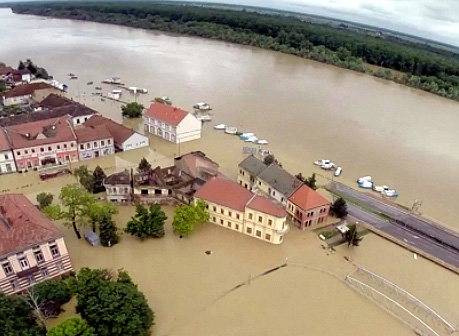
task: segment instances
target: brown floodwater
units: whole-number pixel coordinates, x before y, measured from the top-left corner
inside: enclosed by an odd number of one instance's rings
[[[213,122],[204,126],[202,139],[177,146],[151,137],[151,147],[86,162],[92,169],[99,164],[109,173],[135,166],[142,157],[147,157],[152,164],[169,165],[175,155],[192,150],[202,150],[221,165],[221,171],[235,178],[244,144],[237,138],[212,129],[213,124],[226,123],[270,141],[268,147],[291,173],[323,173],[311,164],[317,158],[329,158],[343,167],[342,181],[352,185],[358,176],[372,175],[377,184],[386,184],[397,189],[400,195],[398,202],[408,206],[416,199],[424,201],[420,211],[459,230],[455,209],[459,183],[456,176],[459,166],[458,142],[459,105],[455,102],[368,76],[283,54],[220,42],[102,24],[16,15],[5,9],[0,9],[0,60],[15,66],[19,59],[31,58],[69,86],[69,95],[120,122],[120,103],[93,97],[94,86],[102,86],[105,93],[112,88],[98,83],[105,78],[118,75],[127,86],[146,87],[150,93],[136,98],[145,105],[156,96],[169,95],[177,106],[189,109],[198,101],[206,101],[213,106]],[[78,241],[70,230],[64,228],[74,268],[90,267],[126,268],[139,285],[157,314],[157,324],[153,330],[155,335],[288,335],[311,334],[336,335],[411,335],[409,329],[365,298],[356,293],[340,280],[352,270],[342,257],[347,255],[409,290],[458,325],[459,280],[456,275],[421,258],[413,259],[413,254],[374,235],[366,236],[361,247],[349,250],[340,246],[335,254],[326,253],[314,232],[291,231],[281,246],[274,246],[209,225],[200,229],[190,238],[181,240],[172,235],[169,223],[165,239],[140,242],[125,234],[121,243],[113,248],[91,248],[83,241]],[[70,176],[40,183],[35,172],[0,176],[0,191],[23,192],[33,200],[38,192],[48,190],[57,195],[62,185],[76,181]],[[231,288],[268,269],[283,264],[286,260],[331,272],[337,276],[308,268],[285,267],[222,297]],[[116,219],[121,228],[133,213],[133,207],[123,207]],[[140,120],[130,120],[123,123],[141,130]],[[70,71],[78,76],[78,80],[67,80]],[[123,99],[132,100],[133,96],[123,92]],[[214,254],[206,255],[204,250],[212,250]]]

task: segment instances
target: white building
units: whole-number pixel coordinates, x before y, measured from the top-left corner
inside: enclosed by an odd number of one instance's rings
[[[79,158],[81,160],[96,158],[113,154],[115,153],[114,141],[113,137],[105,125],[101,125],[94,127],[83,127],[75,128],[75,132],[77,139]]]
[[[42,90],[49,90],[54,88],[47,83],[39,82],[40,83],[25,84],[19,85],[10,90],[6,92],[2,99],[4,100],[2,102],[4,106],[20,104],[22,105],[31,103],[33,101],[33,97],[36,92]]]
[[[85,122],[83,126],[90,127],[94,127],[102,125],[105,125],[113,137],[115,145],[115,149],[119,151],[126,151],[149,146],[149,139],[144,135],[137,132],[132,129],[125,126],[121,124],[117,123],[110,119],[103,117],[99,115],[94,115]]]
[[[12,153],[11,147],[4,131],[1,127],[0,129],[0,174],[10,173],[12,172],[16,172],[16,166],[15,164],[13,152]]]
[[[151,104],[149,108],[145,111],[144,120],[144,128],[146,132],[153,134],[166,140],[175,143],[181,143],[193,140],[200,139],[201,135],[202,123],[191,114],[184,110],[164,104],[155,102]]]

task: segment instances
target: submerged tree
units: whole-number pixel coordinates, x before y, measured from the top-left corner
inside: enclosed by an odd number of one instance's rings
[[[141,238],[146,238],[150,237],[159,238],[165,236],[164,225],[165,221],[167,217],[164,212],[158,204],[152,204],[148,209],[139,203],[136,208],[136,214],[128,223],[125,232],[129,233],[134,236]]]
[[[330,210],[332,214],[339,218],[343,218],[347,216],[347,214],[348,214],[346,201],[341,197],[339,197],[339,198],[335,200],[335,202],[331,205]]]
[[[53,198],[54,198],[53,194],[45,192],[42,192],[36,196],[36,198],[39,204],[39,208],[42,209],[52,204]]]
[[[60,324],[54,327],[49,331],[47,332],[46,336],[96,336],[94,328],[88,325],[86,321],[78,317],[73,317],[75,318],[70,318],[66,320]]]
[[[100,203],[95,202],[90,204],[86,207],[84,211],[84,215],[88,218],[89,222],[91,225],[93,232],[96,232],[96,230],[102,220],[107,218],[111,218],[112,215],[118,213],[118,208],[114,205],[108,202],[104,202]]]
[[[94,197],[78,185],[67,185],[61,189],[60,198],[63,208],[58,205],[45,207],[43,210],[48,217],[54,220],[64,220],[64,224],[73,227],[73,228],[79,240],[81,235],[77,226],[83,226],[86,224],[85,219],[86,221],[87,208],[95,202]]]
[[[103,185],[103,181],[106,177],[106,175],[102,168],[99,166],[97,166],[93,172],[93,193],[97,193],[105,191],[105,187]]]
[[[137,169],[140,172],[149,172],[147,171],[151,170],[151,165],[146,158],[142,158]]]
[[[194,204],[181,206],[175,208],[175,212],[174,219],[172,224],[174,232],[178,233],[181,237],[186,236],[192,233],[195,228],[196,224],[206,222],[209,220],[209,214],[206,210],[206,204],[203,200],[198,200],[195,205]]]
[[[112,220],[111,215],[104,215],[99,221],[100,242],[102,246],[110,247],[118,243],[119,241],[118,229],[116,226],[115,222]]]
[[[358,235],[358,232],[356,224],[351,224],[349,225],[348,226],[348,230],[345,232],[344,237],[349,246],[359,246],[363,238]]]
[[[121,108],[123,117],[132,118],[138,118],[142,116],[142,113],[145,107],[141,104],[136,102],[131,102],[124,105]]]
[[[304,181],[305,184],[311,188],[311,189],[316,190],[317,188],[316,181],[317,183],[316,174],[314,173]]]

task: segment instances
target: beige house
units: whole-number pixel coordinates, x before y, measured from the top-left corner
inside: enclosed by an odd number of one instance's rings
[[[0,200],[0,290],[6,294],[11,294],[25,291],[29,287],[36,283],[50,278],[59,277],[73,270],[62,232],[52,223],[22,194],[2,194]]]
[[[235,182],[223,178],[215,177],[205,183],[195,194],[195,201],[202,200],[207,203],[207,209],[210,216],[210,221],[216,225],[274,244],[279,244],[283,242],[283,236],[289,231],[289,227],[286,223],[286,212],[280,204],[263,196],[256,195]]]
[[[239,184],[240,184],[248,190],[252,190],[256,179],[268,166],[266,165],[260,160],[256,158],[252,155],[245,158],[238,166],[239,170],[237,179]]]
[[[103,184],[106,189],[106,197],[108,202],[119,204],[124,204],[126,205],[131,204],[133,191],[132,189],[131,174],[128,169],[124,171],[110,175],[104,179]]]
[[[330,210],[330,202],[316,191],[303,184],[299,189],[298,189],[289,197],[286,208],[289,216],[297,227],[303,230],[308,227],[317,225],[326,221]]]

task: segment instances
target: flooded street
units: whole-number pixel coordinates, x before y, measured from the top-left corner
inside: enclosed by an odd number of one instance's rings
[[[328,158],[344,168],[340,181],[353,185],[358,176],[371,175],[377,184],[386,184],[397,189],[400,203],[410,207],[415,199],[423,200],[422,212],[457,230],[459,225],[455,211],[459,189],[459,153],[458,149],[459,103],[371,77],[283,54],[213,41],[101,24],[15,15],[7,9],[0,9],[0,61],[16,66],[19,60],[29,58],[49,71],[56,79],[69,85],[69,95],[115,120],[121,121],[120,104],[93,96],[94,86],[101,86],[106,94],[112,87],[98,83],[105,78],[118,75],[126,85],[148,88],[149,93],[136,98],[146,105],[156,96],[169,95],[176,106],[190,110],[193,104],[204,100],[213,106],[213,122],[204,125],[202,139],[177,146],[150,136],[151,147],[80,163],[94,167],[101,164],[107,174],[137,165],[144,156],[154,165],[171,165],[174,156],[192,150],[201,150],[218,163],[225,174],[235,178],[244,143],[237,138],[212,129],[212,125],[226,123],[270,141],[268,147],[291,173],[309,175],[313,172],[323,173],[311,164],[315,159]],[[377,236],[367,235],[360,246],[353,250],[341,245],[335,254],[326,254],[316,233],[292,229],[281,246],[275,246],[209,225],[201,228],[190,238],[181,240],[174,236],[168,223],[165,239],[140,241],[124,234],[121,243],[112,248],[91,248],[86,242],[77,240],[71,230],[64,229],[74,268],[89,267],[126,268],[140,286],[157,316],[153,334],[158,335],[382,335],[414,335],[410,329],[344,284],[341,279],[353,269],[342,257],[349,255],[356,261],[405,288],[458,325],[459,280],[456,275],[421,258],[413,260],[413,254]],[[0,176],[0,191],[22,192],[34,200],[37,193],[46,190],[57,195],[64,184],[76,181],[71,175],[40,183],[35,172]],[[225,295],[233,287],[269,269],[283,264],[286,260],[306,267],[288,266]],[[117,224],[122,228],[135,211],[132,207],[123,207],[117,217]],[[142,130],[141,120],[122,121],[131,127]],[[70,71],[78,76],[78,80],[68,80]],[[132,94],[123,93],[122,99],[133,100]],[[173,216],[172,209],[166,208],[170,223]],[[214,254],[206,255],[204,250],[212,250]],[[94,80],[93,87],[85,84]]]

